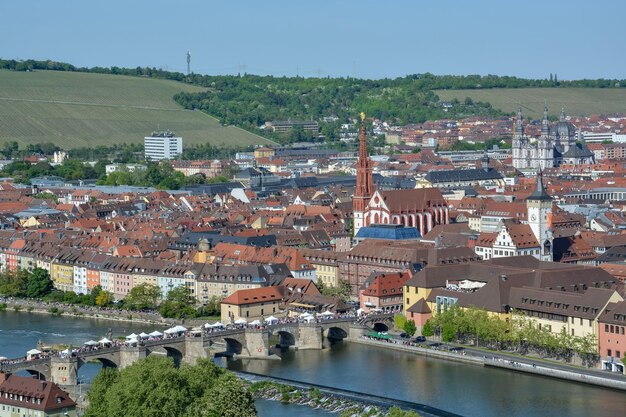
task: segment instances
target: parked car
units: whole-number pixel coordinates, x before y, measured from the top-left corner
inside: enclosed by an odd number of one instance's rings
[[[425,336],[417,336],[415,339],[415,343],[421,343],[426,342],[426,340]]]
[[[407,334],[403,332],[403,333],[400,334],[400,337],[403,338],[408,338],[409,336]]]

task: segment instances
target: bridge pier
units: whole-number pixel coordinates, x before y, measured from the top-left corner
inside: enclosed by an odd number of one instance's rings
[[[298,327],[298,334],[295,347],[299,350],[305,350],[310,349],[321,350],[323,347],[323,329],[320,325],[316,324],[308,324],[300,323]]]
[[[204,346],[204,337],[196,337],[192,338],[185,338],[185,353],[183,358],[183,362],[191,365],[195,365],[198,359],[208,358],[209,356]]]
[[[78,377],[78,359],[75,357],[52,357],[50,365],[51,381],[60,385],[76,385]]]
[[[133,347],[130,346],[126,347],[121,347],[119,354],[120,361],[119,362],[119,369],[123,369],[127,367],[137,361],[146,358],[147,354],[147,349],[143,346]]]
[[[351,323],[349,326],[348,339],[354,340],[358,339],[362,336],[369,334],[372,331],[366,326],[354,323]]]
[[[269,333],[265,330],[249,329],[245,329],[245,344],[244,348],[248,356],[252,358],[261,358],[269,356]]]

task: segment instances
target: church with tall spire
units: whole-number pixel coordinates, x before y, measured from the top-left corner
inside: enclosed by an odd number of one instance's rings
[[[518,169],[539,170],[556,167],[562,164],[582,165],[596,162],[593,154],[588,148],[584,142],[578,143],[576,139],[576,129],[571,123],[567,122],[564,110],[562,109],[558,122],[551,126],[548,119],[548,107],[545,105],[541,125],[541,134],[535,142],[525,134],[521,106],[518,110],[512,143],[512,157],[513,167]]]
[[[361,228],[372,225],[393,225],[416,228],[422,237],[436,225],[449,223],[449,213],[446,201],[438,188],[429,188],[390,190],[373,189],[372,161],[368,156],[365,129],[365,115],[361,112],[361,128],[359,157],[357,163],[356,189],[353,196],[353,228],[355,237]]]
[[[357,163],[357,167],[356,186],[353,198],[354,232],[356,234],[360,228],[366,225],[366,213],[369,202],[373,194],[372,162],[367,153],[367,144],[365,130],[365,115],[361,112],[361,125],[360,140],[359,157]]]

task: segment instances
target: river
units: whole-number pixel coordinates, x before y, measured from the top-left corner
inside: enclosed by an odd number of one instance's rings
[[[444,361],[396,351],[343,342],[322,351],[284,351],[282,361],[245,360],[219,361],[230,369],[248,371],[421,403],[466,416],[496,417],[537,416],[611,417],[623,415],[626,408],[626,394],[618,391],[496,369]],[[77,344],[101,337],[111,328],[114,337],[158,329],[157,326],[81,318],[58,317],[19,312],[0,312],[0,356],[14,357],[22,356],[40,340],[47,344],[71,342]],[[302,417],[328,417],[332,414],[293,405],[288,406],[269,401],[258,401],[257,406],[260,417],[285,417],[295,415]],[[89,380],[98,370],[97,365],[89,365],[81,368],[79,378]]]

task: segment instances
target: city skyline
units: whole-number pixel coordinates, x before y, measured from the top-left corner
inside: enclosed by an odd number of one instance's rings
[[[85,5],[74,0],[58,4],[35,0],[0,5],[0,14],[5,16],[5,41],[0,48],[0,57],[7,59],[49,59],[85,66],[155,67],[186,73],[186,52],[191,51],[191,71],[205,74],[231,74],[244,73],[315,77],[319,76],[373,78],[395,77],[418,73],[451,74],[509,75],[530,78],[547,78],[555,72],[561,80],[587,78],[624,78],[625,55],[619,53],[620,25],[619,18],[626,10],[626,4],[612,1],[595,2],[593,10],[581,1],[567,2],[531,2],[522,7],[485,0],[467,5],[447,1],[420,5],[404,1],[383,8],[372,2],[337,1],[313,8],[309,5],[280,1],[268,3],[242,2],[235,7],[225,2],[207,4],[195,1],[187,3],[186,7],[172,7],[163,2],[140,1],[129,4],[117,1]],[[598,56],[612,65],[598,65]]]

